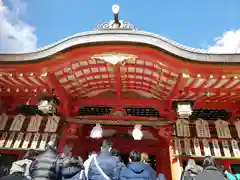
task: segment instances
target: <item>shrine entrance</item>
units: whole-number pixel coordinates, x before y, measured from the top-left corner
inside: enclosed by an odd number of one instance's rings
[[[110,140],[113,144],[113,148],[119,151],[122,156],[124,163],[128,163],[128,156],[130,152],[134,150],[140,152],[146,152],[149,156],[150,162],[152,166],[156,171],[158,173],[162,172],[167,176],[171,176],[170,166],[169,151],[169,146],[166,140],[155,133],[155,129],[150,127],[143,127],[143,140],[134,140],[131,135],[132,127],[126,126],[110,126],[104,125],[104,134],[103,138],[99,139],[93,139],[89,137],[90,132],[93,126],[91,125],[85,125],[82,127],[82,131],[81,136],[78,136],[74,141],[73,155],[80,155],[85,161],[87,158],[89,153],[94,151],[99,153],[101,145],[103,140]]]

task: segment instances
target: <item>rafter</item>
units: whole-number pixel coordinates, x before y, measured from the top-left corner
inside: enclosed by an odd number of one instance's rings
[[[46,78],[47,83],[50,89],[52,89],[52,90],[59,99],[61,103],[61,106],[63,110],[65,115],[67,116],[71,115],[69,114],[70,112],[70,105],[71,97],[67,94],[66,90],[62,87],[56,78],[54,74],[48,74]]]
[[[177,79],[176,82],[176,83],[170,95],[169,96],[168,101],[169,99],[169,107],[173,106],[172,105],[172,100],[177,98],[181,95],[181,91],[184,91],[184,86],[185,86],[188,79],[187,77],[184,77],[184,74],[179,74]]]
[[[121,72],[121,68],[120,70],[121,66],[120,64],[116,64],[115,67],[114,71],[115,75],[115,86],[118,99],[119,98],[121,98],[122,91],[122,87]]]

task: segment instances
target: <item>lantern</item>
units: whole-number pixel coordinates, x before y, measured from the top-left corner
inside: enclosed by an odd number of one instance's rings
[[[177,106],[177,112],[180,118],[187,118],[192,115],[192,108],[190,103],[186,102],[187,103],[179,103]]]
[[[95,139],[99,139],[102,138],[103,134],[103,130],[100,124],[98,124],[100,123],[96,124],[93,128],[90,133],[90,137]]]
[[[53,101],[55,100],[49,100],[51,101],[45,100],[41,100],[38,105],[38,109],[43,113],[46,114],[50,113],[54,114],[56,112],[57,104]]]
[[[132,132],[132,136],[134,139],[135,140],[141,140],[143,136],[143,134],[141,130],[141,125],[137,124],[134,126],[134,130]]]

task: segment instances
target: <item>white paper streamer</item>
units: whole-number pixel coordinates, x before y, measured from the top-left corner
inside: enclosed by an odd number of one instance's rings
[[[196,121],[195,120],[197,135],[199,137],[211,137],[210,131],[209,128],[208,122],[201,119],[200,119]]]
[[[212,156],[211,151],[208,140],[205,139],[203,140],[202,141],[204,149],[204,155],[207,156]]]
[[[27,133],[25,136],[24,143],[23,141],[22,148],[24,148],[24,149],[28,148],[28,146],[30,142],[32,135],[32,133]]]
[[[216,122],[215,120],[215,125],[217,132],[218,137],[221,138],[231,138],[230,130],[229,127],[229,123],[225,121],[221,120],[217,120]]]
[[[12,144],[15,136],[15,132],[11,132],[9,137],[5,146],[7,148],[11,147]]]
[[[222,156],[221,153],[219,145],[217,140],[213,140],[212,142],[213,146],[213,148],[215,156],[220,157]]]
[[[20,132],[21,133],[18,133],[17,137],[14,143],[13,148],[19,148],[20,145],[22,140],[23,140],[24,133]]]
[[[36,149],[37,148],[38,140],[39,142],[40,134],[39,133],[35,133],[31,144],[31,149]]]
[[[46,146],[48,138],[48,134],[47,133],[43,133],[45,134],[42,134],[41,143],[40,141],[39,149],[40,149],[44,150]]]
[[[184,139],[184,150],[186,154],[191,155],[192,155],[191,146],[190,139]]]
[[[238,138],[240,138],[240,121],[237,121],[234,123],[238,134]]]
[[[176,139],[174,140],[175,144],[175,154],[178,155],[182,155],[182,154],[181,140],[180,139]]]
[[[1,135],[0,143],[0,147],[3,147],[6,140],[8,136],[8,134],[9,133],[5,132]]]
[[[0,131],[3,131],[5,128],[6,124],[8,120],[8,116],[7,115],[3,113],[2,115],[1,113],[0,120]]]
[[[176,123],[177,135],[181,137],[190,137],[190,134],[189,121],[188,121],[184,119],[178,119]]]
[[[57,136],[55,135],[57,134],[52,134],[50,138],[50,141],[47,143],[55,144]]]
[[[231,155],[229,147],[228,141],[222,141],[223,151],[225,156],[227,157],[231,157]]]
[[[32,116],[30,120],[30,122],[28,126],[27,131],[34,132],[38,132],[42,121],[42,117],[38,115],[36,116]]]
[[[20,131],[24,122],[25,118],[26,117],[21,114],[15,116],[13,121],[10,127],[10,131]]]
[[[195,139],[193,140],[195,153],[197,156],[203,156],[201,154],[201,150],[200,146],[199,141],[198,139]]]
[[[234,156],[236,157],[240,157],[240,152],[238,144],[236,140],[231,140],[231,144],[233,151]]]
[[[55,132],[57,131],[58,125],[60,118],[56,116],[49,116],[48,119],[44,132],[56,133]]]

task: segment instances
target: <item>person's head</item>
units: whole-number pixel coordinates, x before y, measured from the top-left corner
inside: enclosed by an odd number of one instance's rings
[[[48,143],[46,147],[46,150],[50,150],[49,149],[56,151],[57,149],[56,142],[55,141],[52,141],[48,142]]]
[[[142,154],[141,152],[141,162],[144,163],[148,163],[149,161],[149,157],[147,153],[143,152]]]
[[[64,146],[63,152],[65,155],[66,156],[71,156],[73,147],[73,143],[71,142],[67,142]]]
[[[129,155],[129,162],[140,162],[141,158],[140,157],[140,153],[136,151],[131,151]]]
[[[118,156],[120,156],[120,152],[116,149],[112,149],[111,153],[112,151],[112,156],[120,157]]]
[[[101,151],[106,151],[111,152],[112,148],[112,144],[113,145],[111,141],[104,140],[101,145]]]
[[[215,166],[216,168],[216,163],[214,159],[210,156],[206,156],[203,161],[202,167],[205,168],[209,166]]]
[[[187,163],[187,166],[192,166],[196,165],[195,160],[193,159],[189,159]]]
[[[36,151],[32,149],[31,149],[27,151],[26,152],[23,157],[23,159],[25,159],[34,160],[38,154],[37,151]]]

